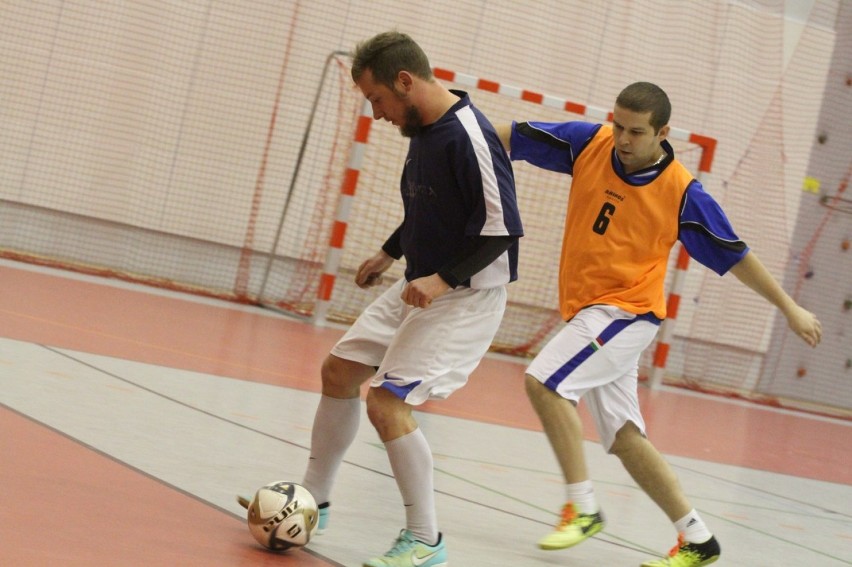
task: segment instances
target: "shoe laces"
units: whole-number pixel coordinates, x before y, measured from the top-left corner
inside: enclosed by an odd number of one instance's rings
[[[679,552],[681,548],[685,543],[684,533],[679,533],[677,543],[669,552],[669,557],[675,557]]]
[[[572,523],[578,516],[578,515],[574,506],[573,503],[569,502],[564,505],[561,514],[561,518],[560,522],[559,527],[564,527]]]
[[[416,542],[411,533],[407,530],[403,530],[398,537],[390,551],[387,552],[386,556],[390,556],[394,554],[399,554],[411,549]]]

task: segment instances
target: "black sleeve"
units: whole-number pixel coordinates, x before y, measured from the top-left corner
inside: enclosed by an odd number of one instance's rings
[[[383,251],[396,260],[399,260],[403,254],[400,242],[401,236],[402,225],[400,225],[381,247]]]
[[[457,254],[446,264],[439,269],[437,273],[443,280],[453,288],[468,280],[474,275],[490,264],[502,254],[513,244],[518,240],[518,236],[480,236],[467,238],[463,241]]]

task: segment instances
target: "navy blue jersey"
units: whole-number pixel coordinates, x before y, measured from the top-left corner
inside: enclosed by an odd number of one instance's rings
[[[401,179],[401,190],[405,216],[401,226],[399,243],[407,264],[405,276],[408,281],[436,273],[456,255],[462,242],[468,238],[482,236],[522,236],[523,232],[517,204],[511,163],[491,123],[472,104],[467,94],[460,91],[452,91],[461,98],[437,121],[425,127],[411,139]],[[502,255],[461,284],[474,288],[496,287],[517,279],[518,242],[514,242]]]

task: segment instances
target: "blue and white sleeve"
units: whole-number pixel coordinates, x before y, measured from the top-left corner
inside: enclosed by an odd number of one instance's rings
[[[512,161],[522,160],[541,168],[561,173],[572,174],[574,162],[581,151],[600,129],[602,125],[573,121],[560,123],[530,122],[513,123],[510,143]]]
[[[703,265],[711,269],[719,275],[723,275],[743,258],[749,249],[745,242],[738,238],[725,214],[718,203],[704,190],[700,182],[693,180],[685,192],[681,208],[679,223],[679,239],[684,245],[690,256]]]

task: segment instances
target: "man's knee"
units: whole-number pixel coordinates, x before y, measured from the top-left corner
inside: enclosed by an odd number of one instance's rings
[[[340,398],[356,397],[360,395],[360,387],[373,373],[373,368],[363,364],[345,359],[329,354],[323,362],[321,369],[322,389],[323,394]]]
[[[627,421],[616,433],[615,438],[609,450],[610,453],[615,455],[621,459],[628,457],[631,452],[637,448],[639,444],[648,442],[636,424],[631,421]]]
[[[388,390],[380,387],[370,389],[367,396],[367,414],[370,421],[383,441],[386,442],[397,438],[416,429],[416,424],[411,413],[411,406]]]

